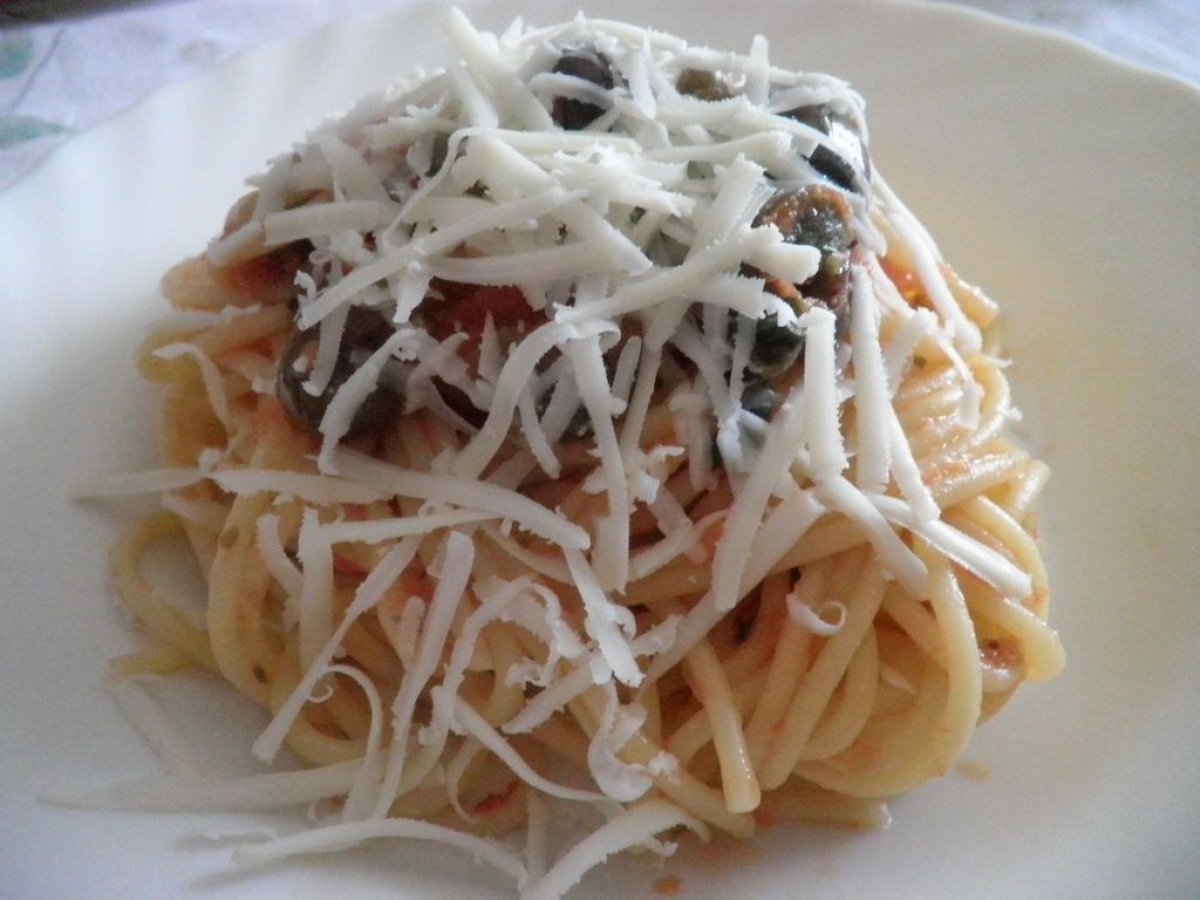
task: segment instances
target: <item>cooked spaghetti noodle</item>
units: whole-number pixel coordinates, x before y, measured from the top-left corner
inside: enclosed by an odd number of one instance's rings
[[[121,663],[123,674],[208,669],[273,715],[253,750],[272,761],[285,744],[310,770],[221,783],[181,779],[117,796],[120,803],[154,808],[333,801],[314,830],[243,849],[245,859],[322,851],[385,836],[440,840],[463,847],[511,874],[529,897],[557,896],[606,856],[679,826],[750,836],[757,821],[793,817],[862,825],[885,821],[883,801],[948,772],[977,728],[1025,681],[1054,677],[1063,651],[1045,621],[1050,590],[1036,540],[1037,501],[1048,469],[1005,435],[1015,411],[992,331],[995,304],[960,280],[868,159],[861,99],[840,80],[773,67],[761,38],[741,57],[617,23],[590,21],[485,36],[455,12],[445,27],[457,61],[365,101],[271,164],[204,256],[177,265],[163,284],[176,313],[141,349],[141,372],[164,387],[160,443],[164,469],[96,489],[162,489],[165,508],[128,533],[112,556],[118,589],[154,643]],[[138,573],[147,546],[184,531],[208,581],[205,621],[192,621]],[[556,861],[548,859],[549,797],[595,807],[610,821]],[[525,828],[524,852],[503,836]]]

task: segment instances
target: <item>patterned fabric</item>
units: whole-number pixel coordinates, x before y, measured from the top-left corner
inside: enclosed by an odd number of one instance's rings
[[[0,0],[0,189],[12,183],[66,139],[105,120],[167,83],[199,74],[243,50],[272,39],[289,38],[341,17],[402,5],[406,0],[145,0],[139,3],[97,0]],[[1133,61],[1200,83],[1200,3],[1189,0],[959,0],[964,5],[1072,34]]]

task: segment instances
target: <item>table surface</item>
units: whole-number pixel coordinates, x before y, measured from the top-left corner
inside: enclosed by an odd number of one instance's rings
[[[108,119],[165,84],[202,73],[239,52],[269,40],[294,36],[339,18],[403,5],[405,0],[88,0],[0,0],[0,189],[16,181],[70,137]],[[1194,83],[1200,83],[1200,1],[1183,0],[958,0],[958,4],[1074,36],[1121,58]]]

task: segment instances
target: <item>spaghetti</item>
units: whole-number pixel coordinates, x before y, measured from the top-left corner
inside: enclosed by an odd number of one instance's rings
[[[208,669],[273,715],[253,751],[269,761],[285,746],[309,768],[216,787],[195,774],[113,794],[116,803],[157,808],[329,801],[315,829],[240,850],[245,860],[326,851],[389,835],[460,845],[515,878],[527,897],[557,897],[608,854],[632,847],[667,850],[653,835],[679,827],[749,836],[758,821],[787,816],[864,825],[886,820],[883,801],[949,771],[975,730],[1025,681],[1054,677],[1063,651],[1045,621],[1050,590],[1036,540],[1036,504],[1048,469],[1005,436],[1015,410],[991,330],[996,305],[959,279],[869,160],[861,100],[843,81],[774,67],[761,38],[741,57],[615,22],[587,21],[483,35],[455,11],[444,28],[457,57],[448,67],[368,98],[269,165],[204,255],[173,268],[163,286],[177,313],[141,349],[141,372],[164,387],[160,441],[164,470],[94,485],[96,491],[162,490],[164,509],[129,532],[112,556],[118,588],[154,643],[121,664],[124,674]],[[145,582],[138,562],[154,540],[184,531],[208,580],[205,621],[194,622]],[[592,806],[609,821],[554,862],[547,800]],[[525,828],[523,850],[504,836]]]

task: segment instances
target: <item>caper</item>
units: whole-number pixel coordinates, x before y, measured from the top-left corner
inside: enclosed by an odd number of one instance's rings
[[[717,73],[709,70],[689,68],[682,71],[677,79],[676,88],[680,94],[691,96],[710,102],[726,99],[732,96],[732,91],[724,77]]]

